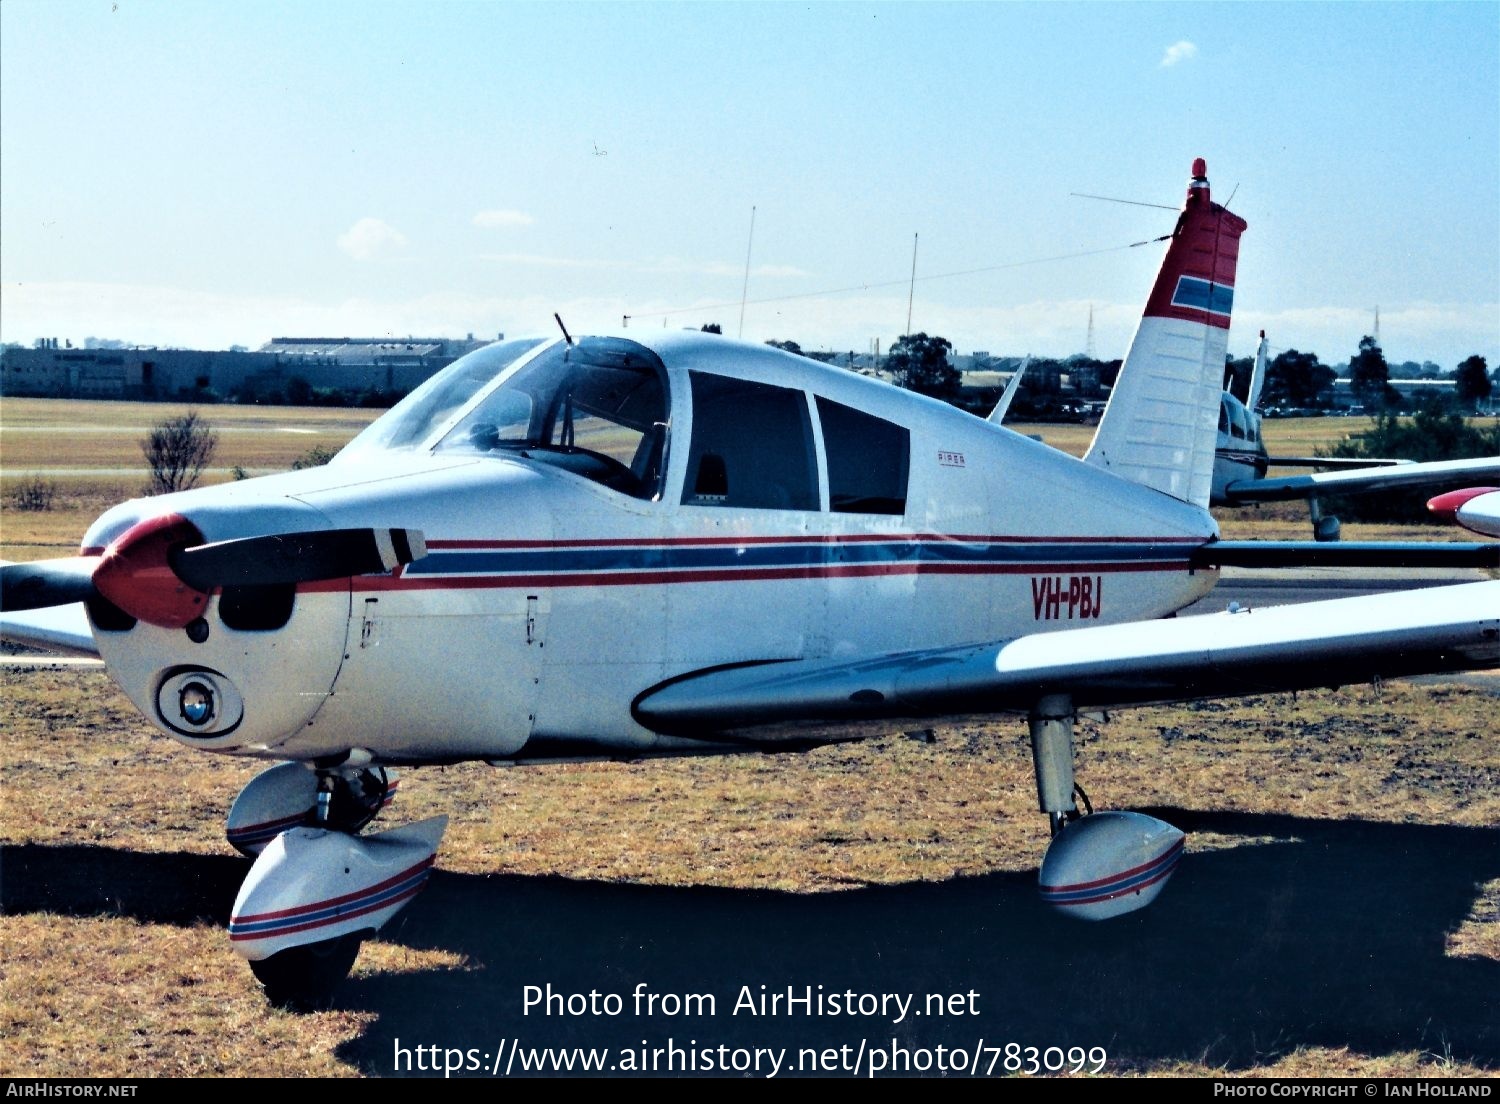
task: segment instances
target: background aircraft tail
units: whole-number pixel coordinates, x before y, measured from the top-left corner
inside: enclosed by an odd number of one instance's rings
[[[1212,485],[1217,426],[1240,237],[1248,223],[1211,201],[1204,160],[1194,160],[1186,201],[1137,330],[1085,461],[1206,509]]]

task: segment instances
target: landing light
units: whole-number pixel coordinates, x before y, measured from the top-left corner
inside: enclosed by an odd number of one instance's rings
[[[194,681],[184,686],[179,693],[179,711],[182,718],[189,724],[195,727],[201,727],[213,719],[215,713],[214,696],[212,689],[201,682]]]
[[[194,746],[204,746],[204,741],[212,739],[214,747],[228,747],[222,741],[230,736],[239,725],[244,715],[244,701],[233,683],[220,673],[202,668],[178,668],[167,672],[157,691],[156,707],[158,719],[171,731],[189,739]]]

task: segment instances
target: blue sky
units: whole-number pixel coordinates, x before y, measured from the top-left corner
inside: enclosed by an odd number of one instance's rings
[[[813,296],[823,290],[904,280],[920,233],[913,327],[949,336],[960,350],[1065,354],[1081,350],[1092,303],[1099,356],[1122,356],[1162,248],[1125,246],[1171,229],[1170,212],[1069,198],[1071,190],[1177,205],[1194,155],[1207,157],[1215,195],[1247,218],[1230,351],[1246,354],[1263,326],[1274,344],[1346,360],[1378,307],[1387,356],[1452,364],[1474,351],[1500,363],[1500,4],[634,4],[164,3],[139,0],[6,0],[0,12],[0,334],[7,341],[105,336],[158,344],[253,347],[277,334],[447,334],[546,331],[556,309],[574,330],[719,322],[736,333],[752,205],[757,209],[744,337],[860,351],[905,330],[906,286]],[[939,279],[945,273],[1008,265],[995,272]]]

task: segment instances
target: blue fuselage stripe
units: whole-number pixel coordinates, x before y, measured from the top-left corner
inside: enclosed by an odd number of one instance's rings
[[[406,577],[508,573],[535,575],[554,573],[832,567],[855,564],[1029,564],[1045,569],[1049,564],[1128,563],[1186,559],[1189,548],[1180,544],[1130,543],[981,543],[896,541],[884,542],[631,547],[541,549],[437,550],[406,568]]]

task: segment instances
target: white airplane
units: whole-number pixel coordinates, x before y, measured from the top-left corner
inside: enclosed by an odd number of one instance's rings
[[[130,700],[157,727],[189,748],[279,762],[247,784],[228,815],[229,840],[256,857],[232,909],[228,937],[278,1003],[310,999],[346,974],[360,945],[423,886],[447,818],[359,835],[391,795],[390,767],[473,760],[503,763],[793,749],[819,743],[818,730],[786,723],[1010,711],[1028,716],[1040,804],[1054,834],[1040,872],[1041,894],[1065,913],[1094,920],[1127,912],[1153,901],[1183,853],[1181,831],[1129,811],[1080,814],[1073,772],[1073,720],[1081,710],[1333,684],[1500,664],[1500,581],[1207,617],[1164,619],[1210,592],[1224,563],[1500,564],[1500,544],[1341,545],[1224,543],[1209,512],[1219,400],[1242,219],[1213,203],[1200,160],[1147,307],[1089,454],[1080,461],[946,404],[777,350],[696,333],[511,340],[462,358],[366,429],[327,466],[121,504],[92,524],[79,556],[0,570],[6,637],[96,652]],[[82,601],[88,621],[67,628],[69,604]]]

